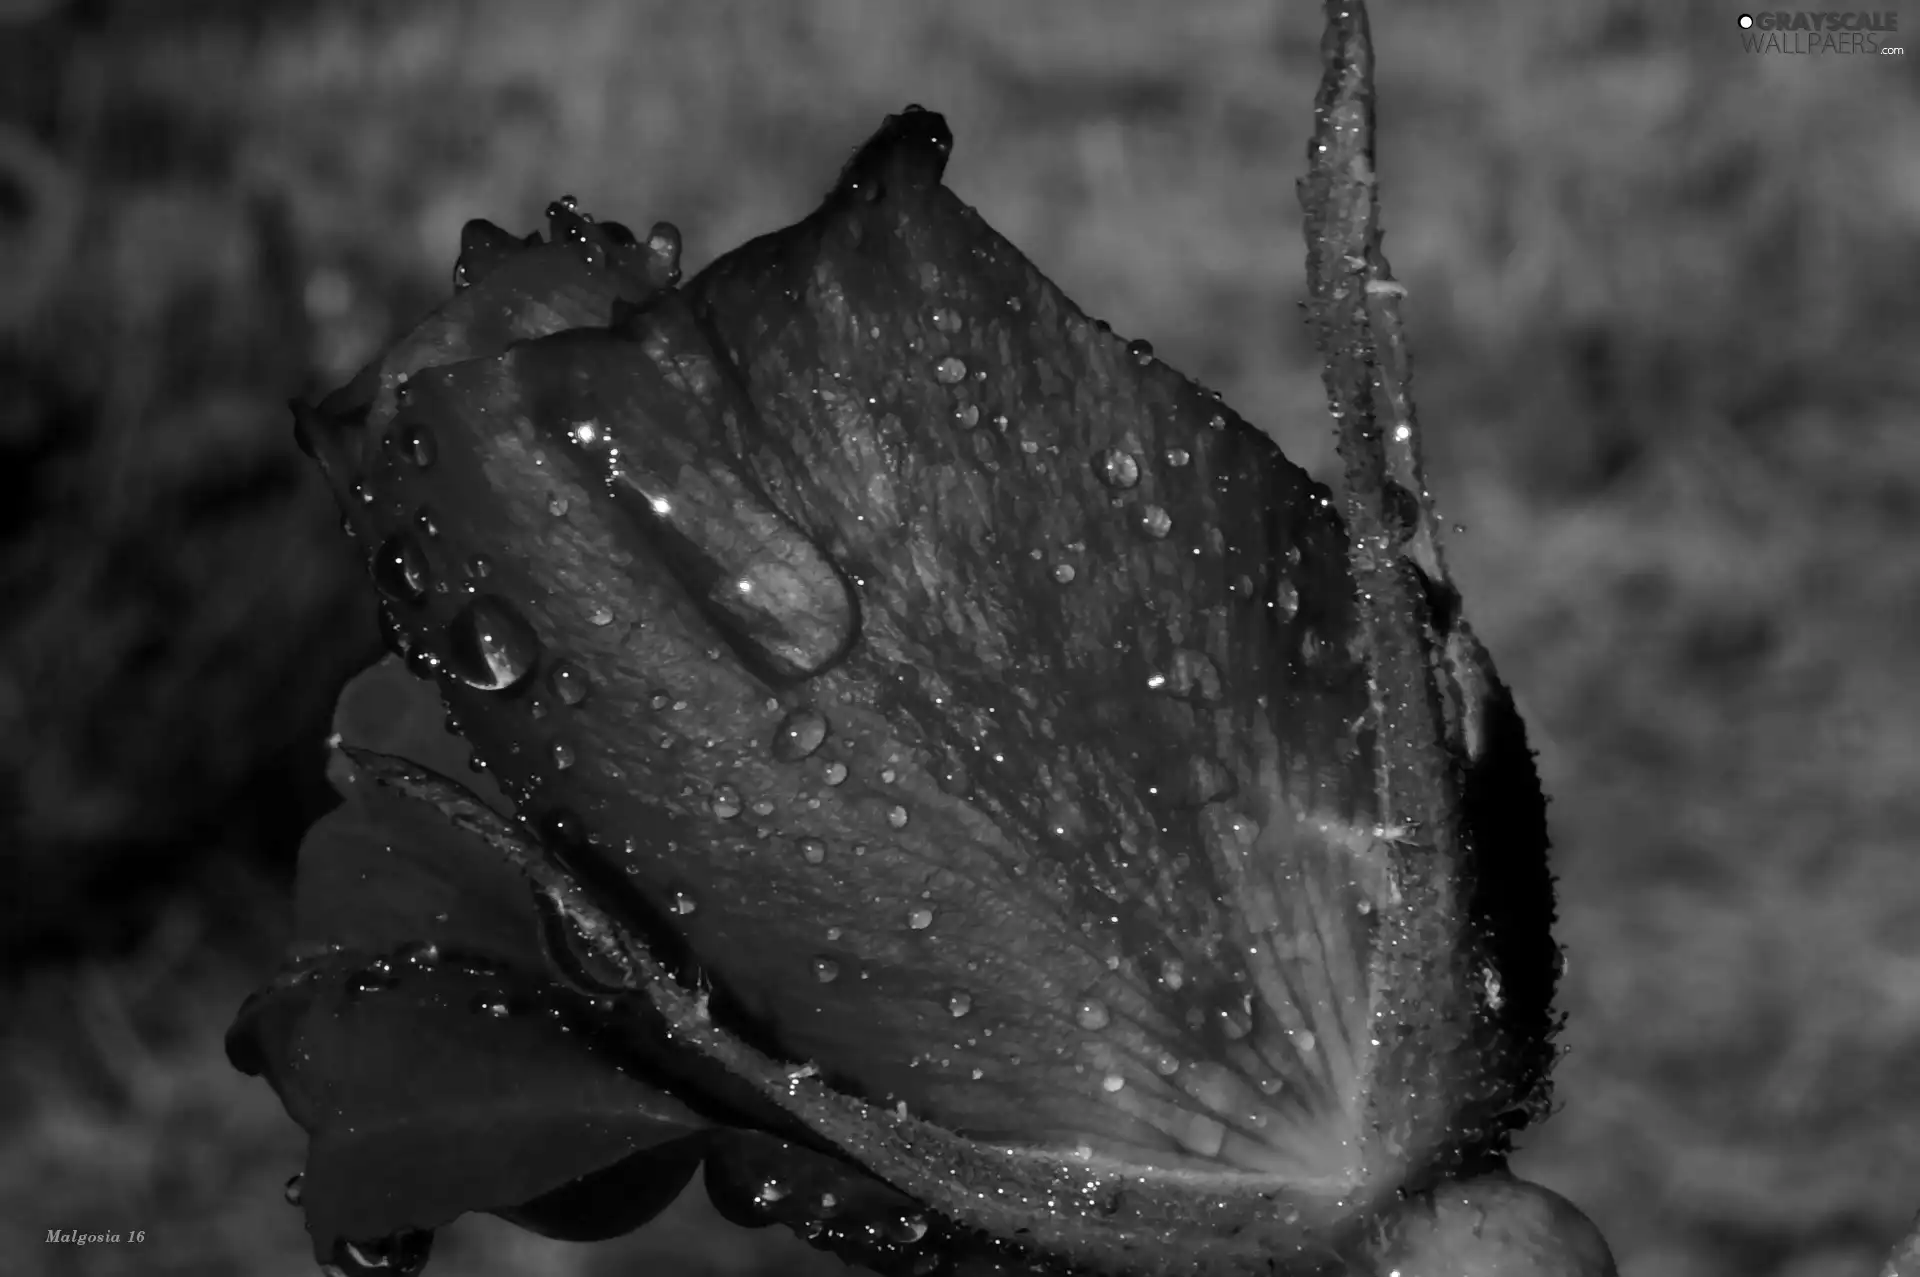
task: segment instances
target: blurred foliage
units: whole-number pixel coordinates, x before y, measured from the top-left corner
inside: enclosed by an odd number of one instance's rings
[[[376,648],[352,547],[288,431],[287,396],[341,379],[444,291],[460,223],[474,215],[529,229],[555,194],[637,225],[667,217],[687,232],[690,266],[805,212],[880,116],[914,99],[947,113],[959,139],[948,182],[1084,304],[1211,385],[1324,476],[1332,453],[1315,360],[1293,304],[1304,294],[1296,202],[1318,39],[1315,7],[1243,0],[705,2],[15,1],[0,26],[0,633],[0,932],[9,942],[7,1131],[0,1209],[32,1272],[254,1274],[307,1272],[297,1221],[275,1199],[298,1145],[264,1088],[226,1070],[217,1034],[278,935],[294,839],[324,801],[319,742],[339,680]],[[1920,384],[1920,86],[1909,58],[1748,57],[1725,5],[1684,0],[1379,2],[1386,251],[1404,282],[1440,504],[1470,529],[1451,548],[1470,611],[1529,713],[1554,807],[1570,969],[1560,1115],[1531,1137],[1520,1166],[1594,1214],[1632,1277],[1868,1273],[1920,1194],[1920,879],[1910,865],[1920,804],[1920,435],[1910,429]],[[658,1232],[600,1248],[561,1248],[482,1221],[449,1231],[437,1273],[801,1271],[814,1257],[789,1239],[726,1229],[695,1199]],[[49,1228],[147,1228],[147,1249],[40,1247]]]

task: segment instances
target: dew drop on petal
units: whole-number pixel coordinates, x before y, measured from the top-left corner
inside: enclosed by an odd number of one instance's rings
[[[1223,414],[1217,412],[1210,415],[1207,423],[1209,428],[1216,431],[1224,430],[1226,424],[1226,420]]]
[[[787,763],[798,762],[810,756],[818,750],[826,738],[828,731],[827,721],[816,709],[802,707],[785,716],[776,729],[771,748],[772,755],[779,761]]]
[[[1170,532],[1172,525],[1172,518],[1165,509],[1156,505],[1147,505],[1140,510],[1139,521],[1141,529],[1148,537],[1156,540],[1165,538]]]
[[[296,1173],[285,1182],[283,1197],[289,1205],[297,1206],[301,1205],[303,1194],[303,1173]]]
[[[955,990],[949,994],[947,1001],[947,1009],[951,1017],[958,1019],[964,1017],[972,1010],[973,1002],[970,994],[963,990]]]
[[[555,696],[566,705],[577,706],[587,697],[591,681],[582,669],[571,662],[562,660],[549,670],[548,683]]]
[[[685,892],[676,892],[674,897],[673,908],[676,914],[684,916],[693,914],[697,909],[697,902],[691,895]]]
[[[911,1245],[923,1239],[929,1231],[929,1226],[925,1218],[916,1214],[903,1214],[890,1219],[882,1230],[887,1241],[897,1245]]]
[[[596,603],[589,608],[588,617],[589,622],[598,628],[610,625],[614,618],[613,610],[603,603]]]
[[[551,749],[551,754],[554,765],[557,769],[564,770],[573,766],[576,760],[575,751],[568,745],[563,742],[555,742]]]
[[[1187,449],[1175,447],[1166,450],[1165,459],[1168,465],[1175,468],[1181,468],[1187,466],[1191,459],[1191,455]]]
[[[1116,1093],[1123,1089],[1126,1081],[1122,1075],[1115,1073],[1109,1073],[1102,1079],[1102,1089],[1109,1093]]]
[[[722,784],[713,791],[710,807],[714,815],[721,819],[731,819],[739,815],[742,809],[740,794],[732,786]]]
[[[1129,489],[1136,485],[1140,476],[1140,468],[1137,460],[1131,453],[1119,448],[1109,448],[1098,454],[1094,462],[1095,473],[1105,485],[1117,489]]]
[[[955,416],[961,427],[967,429],[975,427],[979,423],[980,413],[978,406],[972,403],[966,403],[956,410]]]
[[[929,907],[921,906],[913,909],[909,912],[907,921],[910,929],[917,930],[924,930],[930,927],[933,921],[933,912]]]
[[[1088,998],[1077,1003],[1074,1010],[1075,1021],[1085,1030],[1096,1031],[1104,1028],[1110,1023],[1110,1015],[1107,1007],[1101,1000]]]
[[[803,859],[807,864],[816,865],[823,864],[827,854],[825,843],[817,838],[808,837],[800,840],[799,847]]]
[[[416,604],[424,599],[431,580],[430,568],[424,550],[409,532],[398,532],[385,539],[376,552],[372,565],[372,571],[375,582],[383,592],[395,599]]]
[[[909,814],[906,808],[900,805],[895,805],[888,810],[887,817],[888,823],[895,829],[903,828],[909,822]]]
[[[848,777],[848,769],[845,763],[838,760],[828,761],[823,770],[823,778],[828,786],[837,786],[843,783]]]
[[[1274,592],[1273,605],[1282,620],[1292,620],[1298,612],[1300,602],[1297,588],[1289,581],[1283,579],[1276,582]]]
[[[1134,339],[1127,344],[1127,354],[1141,366],[1147,366],[1152,362],[1154,349],[1150,341],[1142,339]]]
[[[396,424],[386,437],[387,444],[394,453],[422,469],[431,468],[437,457],[437,441],[431,429],[423,423],[410,421]]]
[[[950,356],[943,359],[935,366],[935,379],[942,384],[952,385],[964,380],[967,371],[965,363],[957,357]]]
[[[811,968],[814,976],[817,981],[823,984],[831,983],[838,978],[840,971],[839,964],[833,959],[826,957],[815,957],[812,961]]]
[[[537,659],[539,646],[536,634],[523,616],[507,600],[491,594],[476,596],[463,607],[448,625],[448,666],[457,678],[474,689],[499,692],[514,687],[529,675]]]
[[[475,554],[467,561],[466,570],[468,576],[475,579],[484,579],[490,575],[493,567],[491,559],[487,555],[481,554]]]
[[[1075,579],[1076,570],[1071,564],[1061,563],[1053,568],[1051,574],[1055,581],[1063,584],[1070,583]]]

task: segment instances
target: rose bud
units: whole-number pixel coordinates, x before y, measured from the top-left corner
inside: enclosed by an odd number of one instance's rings
[[[301,1203],[324,1261],[417,1267],[424,1233],[467,1211],[493,1211],[555,1237],[606,1237],[645,1224],[702,1166],[715,1205],[739,1223],[779,1223],[880,1272],[1363,1273],[1455,1243],[1442,1207],[1502,1167],[1513,1133],[1547,1107],[1556,959],[1542,796],[1513,703],[1464,623],[1444,570],[1406,565],[1432,606],[1391,636],[1414,653],[1437,730],[1415,735],[1381,698],[1380,643],[1331,494],[1210,393],[1084,314],[940,182],[952,139],[941,116],[909,107],[859,150],[814,215],[726,255],[681,287],[671,227],[638,244],[560,203],[546,244],[468,228],[456,297],[347,389],[299,417],[369,560],[396,655],[343,694],[335,775],[347,798],[301,848],[296,965],[246,1006],[228,1041],[236,1065],[267,1077],[311,1139]],[[1443,799],[1412,824],[1390,810],[1379,779],[1386,754],[1419,761]],[[1569,1207],[1527,1225],[1548,1239],[1586,1222]]]

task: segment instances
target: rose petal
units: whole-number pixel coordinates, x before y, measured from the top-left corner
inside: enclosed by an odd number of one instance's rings
[[[230,1034],[229,1052],[241,1066],[257,1065],[311,1138],[301,1198],[317,1253],[325,1262],[341,1239],[373,1239],[438,1226],[467,1211],[515,1208],[633,1154],[703,1130],[705,1120],[643,1079],[601,1026],[604,1015],[564,989],[519,972],[473,964],[449,955],[382,958],[343,953],[291,977],[250,1000]]]

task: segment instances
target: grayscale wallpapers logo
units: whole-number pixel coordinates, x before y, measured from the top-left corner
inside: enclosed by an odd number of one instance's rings
[[[1748,52],[1803,55],[1822,54],[1873,56],[1904,56],[1905,50],[1899,38],[1899,15],[1897,11],[1773,11],[1738,15],[1742,44]]]

